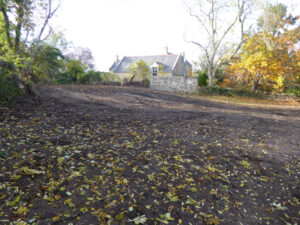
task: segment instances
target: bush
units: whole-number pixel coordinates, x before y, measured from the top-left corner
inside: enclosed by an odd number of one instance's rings
[[[298,97],[300,97],[300,87],[294,87],[296,88],[288,89],[286,92],[287,94],[292,95]]]
[[[58,75],[53,79],[53,83],[57,84],[61,84],[76,83],[77,79],[78,78],[70,76],[67,72],[63,73],[62,73]]]
[[[105,83],[110,82],[116,82],[121,83],[121,79],[116,75],[111,73],[104,73],[102,74],[102,78],[101,82]]]
[[[150,87],[150,80],[148,79],[146,79],[142,81],[142,86],[145,87]]]
[[[87,74],[88,73],[83,73],[85,72],[77,74],[76,79],[76,83],[79,84],[88,84],[89,82],[89,78]]]
[[[104,72],[95,71],[91,70],[92,71],[85,72],[81,72],[76,74],[67,72],[62,73],[58,75],[53,79],[53,83],[60,84],[100,84],[117,83],[121,83],[121,81],[116,75]]]
[[[3,105],[7,106],[11,104],[15,98],[15,97],[19,96],[23,94],[22,90],[17,86],[17,79],[16,75],[5,75],[1,74],[1,69],[0,71],[0,104]]]
[[[218,86],[215,86],[211,87],[203,87],[199,89],[199,93],[203,95],[217,95],[232,96],[232,94],[231,94],[229,89],[220,87]]]
[[[88,71],[86,74],[85,79],[86,77],[85,81],[86,83],[91,84],[100,83],[102,80],[102,76],[101,72],[97,71],[96,71],[90,70],[92,71]]]
[[[198,76],[198,86],[202,87],[207,86],[208,82],[208,77],[206,73],[204,72],[206,71],[203,71],[199,73]]]
[[[127,80],[129,79],[125,79],[123,80],[123,84],[124,86],[128,86],[143,87],[150,87],[150,81],[151,80],[147,79],[141,81],[137,81],[131,82]]]
[[[86,67],[81,61],[71,59],[66,62],[66,71],[56,76],[54,80],[55,83],[63,84],[70,83],[82,83],[86,81],[85,75],[85,71]]]
[[[215,95],[231,97],[243,97],[258,98],[262,99],[267,97],[266,94],[258,91],[252,91],[245,89],[234,89],[224,88],[219,86],[215,86],[213,87],[204,87],[200,88],[199,93],[199,94],[204,95]]]

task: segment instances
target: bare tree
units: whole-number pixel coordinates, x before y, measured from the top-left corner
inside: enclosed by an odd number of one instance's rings
[[[53,0],[49,0],[46,2],[40,2],[38,6],[36,6],[36,8],[40,8],[38,13],[39,13],[42,23],[39,30],[38,29],[38,34],[35,39],[35,47],[33,53],[33,59],[37,53],[38,52],[41,41],[43,41],[47,39],[51,34],[52,33],[52,29],[50,25],[49,26],[49,22],[55,14],[60,7],[61,5],[61,0]],[[48,26],[48,33],[44,36],[45,31]]]
[[[200,26],[202,33],[198,35],[203,39],[205,37],[206,41],[198,41],[193,38],[194,40],[189,39],[185,36],[186,41],[195,45],[198,46],[204,55],[204,63],[206,66],[209,79],[209,86],[213,86],[217,71],[225,64],[229,62],[238,52],[246,38],[246,34],[245,23],[247,18],[250,13],[250,0],[192,0],[189,2],[185,2],[187,8],[188,8],[190,16],[194,17]],[[239,40],[234,40],[235,44],[228,39],[239,36]]]

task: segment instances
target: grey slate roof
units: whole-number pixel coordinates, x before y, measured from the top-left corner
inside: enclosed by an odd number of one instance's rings
[[[115,61],[113,65],[109,68],[109,71],[115,71],[115,70],[120,63],[122,61],[119,60],[117,61]]]
[[[189,61],[185,60],[184,59],[185,66],[190,67],[192,67],[192,65]]]
[[[167,54],[169,55],[165,55],[145,56],[133,56],[129,57],[125,56],[118,65],[114,65],[118,62],[115,62],[111,68],[111,70],[117,73],[127,73],[130,65],[139,61],[139,60],[143,60],[149,67],[155,63],[163,64],[164,72],[172,72],[173,67],[178,59],[179,55],[173,54]]]

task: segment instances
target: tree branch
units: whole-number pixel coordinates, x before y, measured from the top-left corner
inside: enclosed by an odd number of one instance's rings
[[[221,43],[228,33],[233,27],[236,23],[238,19],[238,15],[233,22],[231,25],[230,23],[230,25],[225,31],[222,36],[217,43],[216,48],[220,48],[219,47]]]
[[[201,44],[199,42],[193,41],[189,41],[185,40],[185,42],[190,43],[191,43],[198,46],[199,47],[203,50],[205,51],[208,49],[206,48]]]
[[[49,21],[54,15],[61,5],[61,3],[59,3],[57,7],[52,11],[52,4],[53,0],[48,0],[48,5],[46,9],[46,17],[42,27],[39,33],[38,37],[36,41],[36,43],[33,54],[33,58],[34,58],[39,48],[40,43],[42,40],[42,36],[49,22]],[[46,38],[51,34],[52,30],[50,28],[50,31]]]
[[[238,18],[237,18],[240,24],[241,38],[241,40],[235,49],[230,56],[225,59],[225,57],[223,61],[221,61],[219,65],[221,66],[229,62],[238,52],[242,46],[242,44],[248,39],[244,37],[246,36],[245,35],[244,24],[247,17],[246,18],[246,13],[245,4],[246,0],[238,0],[238,10],[239,8]],[[250,26],[249,28],[250,30],[252,26]]]
[[[42,42],[48,39],[49,37],[53,32],[53,28],[49,26],[49,31],[47,35],[41,40]]]
[[[197,19],[197,20],[202,26],[206,31],[209,36],[211,37],[211,35],[209,31],[201,18],[197,15],[192,12],[192,8],[190,7],[186,4],[186,6],[189,11],[190,16],[191,16]],[[200,8],[200,10],[202,14],[202,10]]]
[[[213,86],[213,81],[216,72],[220,67],[226,63],[236,55],[240,49],[245,40],[245,36],[244,25],[248,14],[248,10],[250,6],[248,3],[249,0],[235,0],[237,4],[236,5],[237,13],[235,18],[229,23],[227,27],[219,29],[218,26],[222,18],[218,15],[222,15],[226,16],[228,12],[226,8],[228,7],[223,0],[194,0],[199,3],[200,11],[198,14],[193,13],[191,7],[188,7],[190,16],[191,16],[197,19],[203,29],[208,35],[208,46],[206,47],[202,44],[196,41],[186,41],[195,45],[205,52],[206,63],[208,68],[209,84]],[[229,33],[239,22],[240,26],[241,34],[241,39],[238,44],[229,49],[224,46],[226,48],[222,48],[223,44]],[[203,5],[200,5],[204,1],[207,5],[207,7],[203,7]]]

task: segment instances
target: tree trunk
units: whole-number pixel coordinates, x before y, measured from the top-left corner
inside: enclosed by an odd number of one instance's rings
[[[257,84],[256,80],[254,80],[252,81],[251,90],[253,90],[253,91],[257,89]]]
[[[24,1],[22,1],[18,3],[18,7],[17,12],[18,16],[17,21],[17,25],[15,29],[15,52],[18,54],[20,54],[20,48],[21,32],[23,23],[24,11]]]
[[[135,75],[131,77],[130,82],[132,84],[135,77]]]
[[[12,50],[13,46],[13,44],[11,39],[10,30],[11,29],[10,26],[10,22],[8,17],[6,8],[5,8],[3,0],[0,3],[0,9],[4,18],[5,24],[5,28],[6,36],[9,46]]]
[[[257,74],[256,74],[253,80],[251,85],[251,89],[254,91],[257,90],[259,82],[259,77],[258,79],[259,75]]]
[[[214,75],[214,70],[213,70],[211,65],[209,65],[208,68],[208,73],[209,83],[209,87],[212,87],[214,84],[214,77],[215,73]]]

